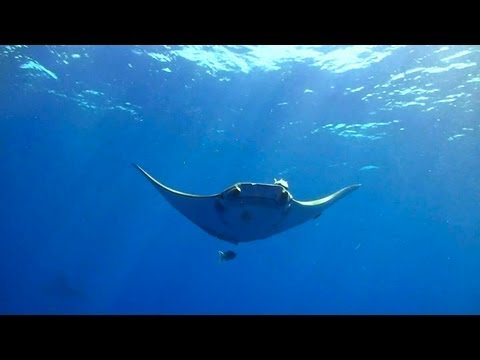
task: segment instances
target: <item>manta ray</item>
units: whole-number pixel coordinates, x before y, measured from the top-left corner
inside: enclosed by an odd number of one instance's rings
[[[320,199],[308,201],[301,201],[294,199],[288,189],[288,184],[284,179],[277,180],[272,184],[265,183],[239,182],[216,194],[208,195],[198,195],[181,192],[170,188],[158,181],[137,164],[133,164],[154,186],[167,201],[186,218],[210,235],[236,245],[241,243],[264,239],[288,230],[320,216],[325,209],[361,186],[359,183],[341,189]]]

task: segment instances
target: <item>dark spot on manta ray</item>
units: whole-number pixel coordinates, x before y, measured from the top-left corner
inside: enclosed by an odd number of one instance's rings
[[[322,214],[320,213],[313,218],[316,219]]]
[[[251,213],[252,212],[250,212],[246,210],[244,210],[241,214],[240,216],[243,221],[245,222],[249,222],[251,221],[253,217]]]
[[[289,199],[289,195],[287,191],[285,191],[281,193],[279,200],[280,203],[283,204],[287,203]]]
[[[225,212],[225,208],[224,205],[222,205],[220,201],[216,201],[214,205],[216,210],[216,211],[221,213]]]

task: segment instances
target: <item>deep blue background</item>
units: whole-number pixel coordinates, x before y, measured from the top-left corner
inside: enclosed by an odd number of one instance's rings
[[[380,111],[385,100],[363,101],[364,92],[345,92],[345,88],[369,87],[387,82],[391,76],[415,67],[445,66],[434,51],[441,47],[406,47],[365,68],[338,73],[320,69],[307,61],[285,62],[278,71],[228,72],[210,75],[202,65],[181,57],[165,64],[130,51],[135,47],[52,47],[30,46],[3,53],[0,65],[0,313],[7,314],[377,314],[423,314],[480,313],[480,106],[476,83],[465,81],[479,75],[478,66],[423,75],[418,84],[433,83],[443,96],[460,92],[451,89],[464,83],[471,96],[452,105],[438,102],[432,112],[419,111],[427,107],[409,106]],[[272,182],[274,177],[287,179],[293,196],[301,200],[317,198],[356,182],[364,186],[328,210],[318,219],[270,239],[237,246],[236,261],[218,263],[217,251],[233,247],[204,233],[170,207],[152,186],[130,165],[136,161],[160,181],[184,192],[207,194],[218,192],[238,181]],[[387,134],[378,140],[342,137],[322,128],[325,124],[387,122],[400,121],[376,130]],[[57,80],[40,71],[19,67],[31,58],[57,75]],[[96,108],[82,107],[80,94],[85,88],[103,92],[103,96],[83,94]],[[68,59],[69,64],[61,64],[59,54],[82,54],[81,59]],[[452,55],[466,47],[454,47],[441,56]],[[466,126],[465,136],[448,141]],[[479,52],[470,55],[470,61],[479,61]],[[133,112],[113,108],[121,103]],[[359,171],[369,164],[379,169]]]

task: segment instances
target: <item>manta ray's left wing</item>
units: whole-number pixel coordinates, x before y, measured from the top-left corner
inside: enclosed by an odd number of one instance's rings
[[[206,195],[197,195],[181,192],[170,188],[159,182],[138,165],[133,164],[154,186],[160,193],[171,205],[192,222],[211,235],[223,240],[229,241],[230,239],[226,233],[228,232],[221,220],[219,215],[218,200],[220,194]]]

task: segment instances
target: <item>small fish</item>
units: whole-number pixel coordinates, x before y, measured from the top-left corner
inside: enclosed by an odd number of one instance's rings
[[[236,257],[236,253],[230,250],[226,251],[218,251],[219,257],[219,262],[232,260]]]
[[[368,165],[366,166],[365,166],[359,169],[361,171],[370,170],[379,169],[379,167],[377,166],[372,165]]]

